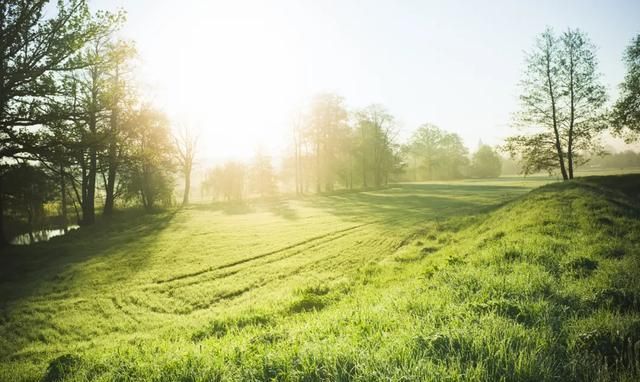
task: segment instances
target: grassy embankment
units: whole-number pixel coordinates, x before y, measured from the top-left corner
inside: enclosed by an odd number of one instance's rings
[[[391,380],[638,380],[640,368],[640,175],[583,179],[550,185],[528,192],[539,180],[400,185],[386,190],[260,203],[248,206],[198,205],[176,211],[143,216],[121,216],[113,223],[80,230],[67,237],[3,253],[0,268],[0,380]]]

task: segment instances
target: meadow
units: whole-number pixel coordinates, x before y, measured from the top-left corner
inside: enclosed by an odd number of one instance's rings
[[[396,184],[384,189],[293,198],[276,198],[237,203],[198,203],[182,208],[155,212],[123,211],[112,219],[42,243],[8,249],[0,258],[0,380],[13,381],[223,381],[325,381],[427,381],[534,381],[637,380],[640,376],[640,174],[592,177],[559,183],[545,177]]]

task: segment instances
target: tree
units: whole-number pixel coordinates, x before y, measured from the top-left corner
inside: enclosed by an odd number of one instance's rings
[[[430,180],[434,180],[434,169],[441,153],[440,144],[444,132],[434,125],[430,124],[424,124],[415,131],[409,142],[407,152],[413,158],[414,172],[414,181],[418,181],[418,170],[421,166],[425,170],[427,175],[426,179]],[[417,160],[421,162],[419,166]]]
[[[104,56],[106,47],[106,40],[103,36],[99,36],[89,44],[80,59],[86,67],[80,71],[70,74],[69,79],[71,92],[70,97],[73,106],[74,126],[80,130],[80,149],[78,153],[78,161],[81,167],[81,198],[80,203],[82,207],[82,224],[87,225],[93,224],[95,220],[95,203],[96,183],[98,171],[98,155],[104,144],[104,129],[108,119],[108,111],[105,94],[105,77],[106,73]]]
[[[395,127],[395,121],[392,115],[381,105],[374,104],[367,107],[356,113],[356,135],[358,143],[360,161],[360,165],[362,173],[362,184],[365,189],[368,185],[368,179],[372,179],[373,185],[377,187],[387,183],[389,174],[393,169],[396,163],[397,156],[394,151]]]
[[[283,158],[281,175],[285,178],[293,179],[296,195],[301,195],[309,191],[310,185],[314,174],[315,160],[316,159],[312,149],[312,142],[310,134],[309,122],[310,118],[303,110],[296,110],[292,115],[290,123],[292,132],[291,151]]]
[[[296,195],[300,195],[303,194],[305,189],[304,184],[305,170],[304,172],[305,146],[305,139],[304,130],[305,116],[301,111],[297,111],[293,116],[291,121],[293,137],[293,156],[294,178]]]
[[[241,201],[245,188],[246,166],[240,162],[232,161],[228,161],[221,165],[208,170],[202,185],[203,190],[212,195],[214,199],[222,198],[227,201]]]
[[[348,130],[347,118],[348,114],[344,106],[344,99],[337,95],[329,93],[324,93],[315,96],[312,100],[309,115],[307,134],[312,145],[315,158],[316,182],[316,191],[320,192],[324,183],[324,191],[333,191],[335,180],[335,175],[338,170],[340,153],[339,151],[341,138],[345,136]]]
[[[173,151],[174,147],[170,133],[168,120],[165,115],[149,106],[143,106],[136,114],[133,123],[130,140],[128,165],[123,173],[127,186],[129,198],[138,197],[145,210],[152,210],[159,200],[166,205],[172,204],[174,161],[175,155]]]
[[[596,157],[591,159],[590,163],[592,166],[604,168],[615,168],[619,169],[626,168],[635,168],[640,167],[640,153],[636,152],[632,150],[624,150],[626,151],[609,153],[607,155]]]
[[[73,174],[72,167],[75,163],[73,159],[75,155],[74,146],[74,138],[66,128],[66,124],[61,120],[54,120],[40,130],[38,134],[39,148],[31,152],[32,157],[38,160],[38,163],[51,179],[55,179],[59,188],[61,221],[65,232],[69,221],[67,215],[68,206],[71,204],[75,206],[75,202],[69,203],[70,199],[72,201],[70,189],[73,183]],[[79,214],[76,213],[77,221],[80,222]]]
[[[417,129],[410,140],[405,150],[409,163],[413,165],[414,180],[420,180],[453,179],[462,177],[462,168],[467,165],[468,159],[468,151],[464,146],[461,139],[457,134],[444,131],[432,124],[424,124]]]
[[[105,210],[108,216],[113,206],[115,175],[117,165],[118,131],[119,127],[115,110],[117,104],[123,104],[125,98],[119,90],[120,84],[112,80],[113,72],[118,72],[124,49],[111,43],[112,35],[122,24],[124,17],[122,13],[115,14],[99,12],[92,21],[95,32],[92,36],[69,62],[72,69],[63,71],[56,78],[56,96],[50,98],[47,104],[47,113],[51,118],[41,126],[41,131],[48,132],[48,137],[56,137],[53,142],[47,140],[43,141],[60,147],[59,152],[66,152],[75,157],[75,165],[80,168],[77,172],[78,181],[75,176],[70,179],[82,211],[81,224],[92,224],[95,220],[95,200],[98,175],[102,170],[106,193]],[[77,174],[62,167],[59,171],[70,174]],[[40,156],[40,161],[47,162],[49,158]]]
[[[44,216],[44,203],[54,198],[54,186],[47,174],[40,168],[23,162],[9,167],[4,175],[8,182],[3,192],[9,210],[21,215],[26,219],[27,229],[31,243],[34,239],[33,233],[35,226]]]
[[[500,176],[502,165],[502,160],[498,153],[490,146],[481,144],[478,149],[474,154],[471,163],[471,175],[475,177],[484,178],[492,178]]]
[[[129,61],[137,54],[132,42],[120,41],[108,44],[106,55],[107,77],[107,107],[109,114],[109,122],[106,128],[106,154],[103,159],[105,169],[103,171],[103,181],[105,189],[105,201],[103,209],[103,216],[108,217],[112,215],[116,196],[116,186],[118,171],[126,149],[126,128],[127,118],[131,118],[132,110],[136,101],[131,85],[126,75]]]
[[[26,127],[37,125],[47,121],[48,117],[45,107],[49,97],[56,94],[55,82],[57,74],[74,68],[73,57],[85,44],[95,36],[97,30],[91,20],[87,4],[84,0],[59,1],[54,14],[45,17],[46,0],[33,1],[11,0],[2,0],[0,6],[0,162],[30,150],[36,144],[33,140],[31,132]],[[6,245],[3,226],[3,204],[0,199],[0,245]],[[0,179],[0,193],[5,182]]]
[[[191,174],[196,153],[198,137],[191,128],[185,125],[178,132],[174,134],[174,138],[175,150],[179,168],[184,178],[183,205],[189,204],[189,198],[191,183]]]
[[[262,152],[262,150],[258,149],[255,154],[249,173],[250,177],[249,177],[251,189],[262,197],[273,194],[276,190],[275,176],[272,164],[271,157]]]
[[[587,160],[584,154],[601,151],[601,147],[598,140],[598,133],[606,127],[604,108],[606,97],[605,88],[600,82],[594,48],[586,35],[582,31],[569,29],[559,37],[555,36],[552,30],[547,29],[538,39],[535,49],[526,59],[525,77],[521,83],[521,110],[516,117],[517,126],[533,130],[530,134],[522,134],[508,138],[504,147],[512,156],[521,155],[525,174],[543,170],[551,172],[559,170],[564,180],[573,179],[575,167]]]
[[[627,72],[623,82],[620,86],[620,95],[613,108],[612,118],[614,129],[614,133],[625,138],[627,143],[637,140],[640,136],[640,35],[637,35],[626,49],[624,56],[624,60],[627,68]]]
[[[349,190],[360,180],[363,187],[373,185],[377,187],[388,183],[390,175],[399,171],[401,162],[399,146],[395,142],[397,131],[394,117],[381,105],[372,104],[352,114],[347,111],[342,97],[329,93],[315,95],[311,101],[307,113],[297,112],[293,119],[293,147],[292,160],[285,159],[284,163],[288,171],[294,175],[296,186],[296,193],[300,194],[307,189],[310,182],[315,180],[316,191],[332,191],[336,184],[340,183]]]

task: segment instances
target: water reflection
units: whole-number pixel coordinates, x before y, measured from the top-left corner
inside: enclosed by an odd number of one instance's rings
[[[37,231],[33,232],[33,241],[28,233],[16,236],[11,242],[11,244],[18,245],[27,245],[32,244],[37,242],[46,241],[54,237],[64,235],[65,233],[64,229],[50,229],[46,230]],[[67,227],[67,231],[75,230],[80,227],[77,225],[74,225]]]

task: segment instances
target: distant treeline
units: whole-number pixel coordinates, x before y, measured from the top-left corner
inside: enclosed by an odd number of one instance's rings
[[[293,123],[292,144],[280,166],[274,166],[271,157],[259,151],[250,164],[231,161],[207,170],[201,188],[203,194],[217,200],[237,200],[250,193],[266,196],[274,194],[277,190],[299,194],[329,192],[339,189],[362,189],[382,187],[393,181],[417,181],[459,179],[466,177],[486,178],[499,176],[501,172],[501,158],[495,148],[481,144],[478,150],[471,155],[459,135],[441,129],[431,124],[425,124],[419,127],[407,142],[398,142],[395,118],[381,105],[373,105],[354,111],[348,111],[343,98],[337,95],[325,93],[314,97],[307,108],[296,115]]]
[[[596,168],[624,169],[633,168],[640,168],[640,153],[630,150],[625,150],[625,151],[599,156],[592,157],[585,167]]]
[[[362,110],[347,112],[340,97],[323,93],[312,100],[312,104],[328,98],[339,101],[341,115],[349,116],[336,129],[333,134],[319,134],[314,129],[312,116],[301,114],[296,121],[293,136],[293,144],[281,162],[275,163],[271,156],[260,150],[256,152],[254,158],[247,163],[235,160],[226,162],[206,170],[200,186],[202,197],[221,201],[238,200],[253,196],[271,196],[276,194],[293,192],[300,194],[346,190],[378,188],[385,186],[390,182],[410,182],[452,180],[470,178],[494,178],[503,175],[517,175],[523,173],[521,158],[514,158],[501,154],[501,148],[480,143],[476,151],[471,151],[464,145],[460,136],[428,123],[418,127],[408,140],[402,143],[397,141],[394,119],[381,105],[372,105]],[[604,151],[583,159],[579,169],[607,168],[611,169],[640,168],[640,153],[630,150],[617,153]],[[310,112],[319,112],[316,106],[309,109]],[[339,135],[341,139],[332,142]]]

